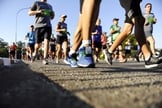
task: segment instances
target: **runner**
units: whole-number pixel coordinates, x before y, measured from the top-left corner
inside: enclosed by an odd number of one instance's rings
[[[44,52],[43,59],[42,63],[46,65],[47,63],[48,65],[48,56],[49,46],[49,42],[52,32],[52,26],[51,21],[54,17],[54,12],[51,5],[47,3],[47,0],[42,0],[38,1],[35,1],[28,13],[30,16],[34,16],[35,14],[35,23],[34,27],[35,27],[36,42],[34,52],[32,57],[32,61],[34,61],[38,53],[38,49],[40,48],[42,43],[44,42]]]

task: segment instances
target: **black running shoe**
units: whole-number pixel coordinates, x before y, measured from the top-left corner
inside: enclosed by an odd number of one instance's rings
[[[158,67],[158,63],[159,65],[162,61],[162,57],[152,57],[152,56],[148,59],[150,60],[145,61],[145,68],[149,68],[147,69],[151,68],[155,68]]]
[[[75,53],[70,55],[69,54],[69,58],[70,66],[74,68],[78,67],[77,62],[77,54]]]
[[[31,62],[34,62],[37,56],[31,56]]]
[[[137,62],[140,62],[139,57],[136,53],[135,58]]]
[[[112,59],[113,61],[112,54],[112,53],[107,52],[106,55],[106,62],[111,65],[112,65]]]
[[[43,59],[42,64],[47,65],[48,65],[48,59]]]

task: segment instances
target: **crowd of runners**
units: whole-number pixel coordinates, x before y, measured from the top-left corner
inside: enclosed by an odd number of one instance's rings
[[[28,41],[27,47],[22,49],[22,59],[31,61],[31,63],[38,59],[41,59],[43,64],[46,65],[48,64],[49,60],[51,60],[59,64],[61,60],[72,67],[95,67],[95,64],[103,60],[109,65],[112,65],[114,59],[119,62],[124,63],[130,60],[135,60],[139,62],[142,58],[144,60],[146,68],[152,68],[156,67],[161,63],[161,59],[160,55],[156,53],[155,40],[153,34],[153,26],[157,21],[156,17],[152,11],[152,7],[153,7],[151,3],[147,3],[145,6],[144,12],[141,11],[140,4],[143,0],[128,0],[119,0],[120,4],[125,10],[125,20],[123,28],[117,23],[121,20],[116,17],[112,19],[112,24],[107,32],[102,29],[102,20],[98,16],[99,13],[101,0],[96,0],[92,1],[88,0],[80,0],[80,12],[78,24],[76,30],[74,34],[73,43],[70,43],[70,39],[69,37],[70,33],[68,30],[68,25],[66,22],[66,18],[70,17],[65,14],[60,16],[60,18],[55,28],[52,28],[51,20],[54,20],[55,14],[51,4],[47,3],[47,0],[41,0],[39,1],[35,1],[29,10],[28,14],[31,16],[35,16],[35,24],[30,25],[30,31],[24,36]],[[130,39],[126,38],[131,35],[134,26],[134,35],[136,40],[137,52],[134,56],[132,53],[133,44]],[[10,58],[14,58],[14,53],[12,53],[16,51],[16,45],[13,52],[11,46],[10,51]],[[56,30],[56,34],[52,34],[52,29]],[[125,41],[123,40],[128,39]]]

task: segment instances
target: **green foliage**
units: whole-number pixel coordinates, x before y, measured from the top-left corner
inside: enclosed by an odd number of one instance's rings
[[[124,48],[126,44],[125,44],[127,40],[130,40],[131,45],[133,50],[136,50],[137,42],[137,41],[134,34],[132,34],[129,36],[124,40],[122,45],[123,47]]]
[[[128,39],[130,40],[131,46],[132,48],[131,48],[132,50],[131,50],[131,53],[132,53],[132,58],[135,54],[136,53],[137,47],[138,44],[137,43],[139,43],[137,41],[134,34],[132,34],[126,38],[123,42],[123,44],[122,44],[123,50],[125,48],[125,46]],[[162,49],[160,49],[158,50],[160,52],[160,55],[162,56]],[[150,45],[147,42],[148,46]],[[156,49],[157,50],[157,49]]]
[[[123,51],[126,45],[127,40],[130,40],[131,46],[131,55],[133,58],[137,50],[137,41],[134,34],[131,34],[124,40],[122,45],[123,49]]]
[[[25,45],[25,43],[21,41],[19,41],[16,43],[17,47],[17,58],[20,59],[21,59],[21,50]]]
[[[8,57],[8,43],[6,42],[4,42],[4,40],[0,38],[0,57]]]
[[[8,49],[6,48],[0,48],[0,57],[8,57],[9,56]]]
[[[9,46],[7,42],[5,42],[1,37],[0,40],[0,57],[9,57],[9,53],[8,50]],[[22,47],[26,44],[24,42],[20,41],[19,41],[16,43],[17,47],[17,58],[19,59],[21,56],[21,51]]]

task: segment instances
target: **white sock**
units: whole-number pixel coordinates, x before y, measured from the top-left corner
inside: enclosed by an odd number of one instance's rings
[[[109,53],[112,53],[112,51],[108,50]]]
[[[148,61],[150,57],[150,56],[146,57],[145,56],[145,61]]]
[[[74,50],[70,50],[69,55],[71,55],[77,52]]]
[[[91,44],[91,40],[82,40],[83,47],[84,46],[86,46]]]
[[[105,55],[108,53],[107,49],[104,49],[103,52]]]

